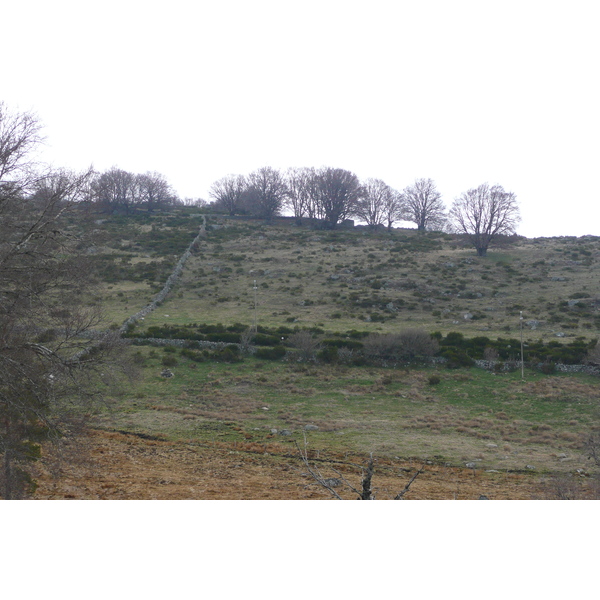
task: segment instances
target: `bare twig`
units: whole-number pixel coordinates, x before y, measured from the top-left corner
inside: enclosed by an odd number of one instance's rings
[[[406,485],[402,491],[397,494],[394,498],[394,500],[402,500],[405,494],[408,492],[411,485],[415,480],[424,470],[425,465],[423,465],[415,474]]]

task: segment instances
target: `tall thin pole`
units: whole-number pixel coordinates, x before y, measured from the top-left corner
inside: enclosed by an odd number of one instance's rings
[[[254,318],[253,329],[256,334],[257,330],[257,283],[255,279],[254,282],[253,288],[254,292]]]
[[[524,312],[520,311],[520,334],[521,356],[521,369],[522,379],[524,379],[524,357],[523,336],[523,313]]]

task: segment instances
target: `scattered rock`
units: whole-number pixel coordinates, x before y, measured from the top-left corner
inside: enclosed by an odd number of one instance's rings
[[[323,480],[324,484],[330,487],[337,487],[341,485],[341,480],[337,478],[328,478]]]
[[[534,466],[530,465],[526,465],[525,468],[530,470],[534,470],[537,468]]]
[[[292,432],[290,430],[286,429],[281,429],[283,430],[279,431],[279,435],[284,436],[291,436],[292,434]]]
[[[319,427],[315,425],[311,424],[308,424],[304,426],[304,430],[309,431],[315,431],[319,430]]]
[[[164,369],[161,373],[161,377],[165,378],[169,378],[174,377],[174,373],[169,369]]]
[[[497,448],[498,446],[498,445],[493,443],[490,443],[486,444],[486,447],[489,448]]]

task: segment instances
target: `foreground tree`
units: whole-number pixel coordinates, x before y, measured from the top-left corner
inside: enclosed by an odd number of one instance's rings
[[[333,473],[335,477],[327,477],[319,468],[315,459],[311,462],[309,455],[307,437],[304,433],[304,448],[300,447],[296,441],[296,446],[301,460],[309,475],[318,485],[326,490],[334,499],[343,500],[342,494],[351,496],[359,500],[375,500],[375,495],[372,483],[375,470],[375,463],[372,453],[366,466],[352,465],[362,472],[360,486],[352,482],[345,477],[339,469],[334,467],[330,463],[328,467]],[[411,478],[400,492],[394,495],[392,499],[401,501],[409,491],[412,484],[424,470],[424,464]]]
[[[520,220],[520,213],[515,194],[504,190],[502,186],[498,185],[490,186],[486,182],[478,187],[468,190],[455,200],[449,214],[452,226],[456,231],[467,235],[479,256],[486,256],[488,248],[493,241],[500,235],[511,235],[516,233],[516,226]]]
[[[0,495],[6,499],[25,497],[35,487],[28,466],[41,456],[41,442],[63,438],[77,418],[84,416],[89,407],[80,404],[98,389],[89,381],[96,376],[94,366],[100,365],[108,350],[116,344],[114,334],[99,336],[93,343],[83,335],[99,323],[98,311],[84,304],[85,294],[90,292],[89,269],[78,249],[82,242],[64,227],[65,218],[87,188],[92,173],[38,172],[30,157],[39,142],[39,127],[34,116],[27,114],[10,114],[0,104],[0,447],[2,466],[0,473]]]
[[[440,194],[437,190],[434,182],[430,179],[417,179],[413,185],[405,188],[402,193],[402,198],[404,206],[404,211],[403,218],[408,221],[415,223],[419,231],[441,228],[445,221],[445,207]]]

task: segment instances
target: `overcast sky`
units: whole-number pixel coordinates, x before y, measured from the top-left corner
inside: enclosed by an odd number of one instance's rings
[[[466,1],[238,0],[198,1],[106,0],[20,0],[2,8],[2,40],[4,57],[0,71],[0,97],[13,109],[35,111],[44,125],[47,142],[44,157],[58,167],[107,169],[115,165],[131,172],[160,171],[182,197],[207,197],[211,183],[229,173],[247,173],[259,167],[333,166],[354,171],[360,178],[377,177],[399,190],[421,177],[433,178],[448,206],[459,193],[487,181],[517,193],[523,219],[518,232],[528,236],[600,234],[600,197],[598,182],[600,123],[598,4],[593,1]]]

